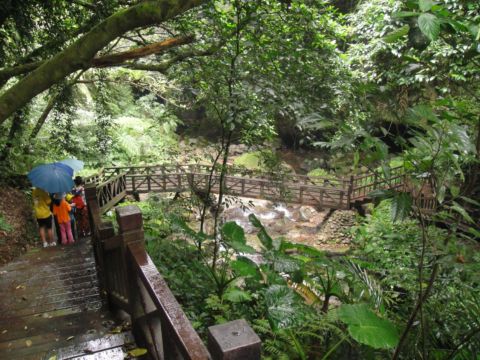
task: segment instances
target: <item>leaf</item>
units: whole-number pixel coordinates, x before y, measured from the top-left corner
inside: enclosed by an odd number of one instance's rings
[[[422,122],[425,122],[425,120],[429,120],[434,122],[438,122],[438,118],[435,114],[430,106],[422,104],[419,104],[408,110],[408,121],[409,119],[413,126],[414,125],[418,126],[422,126]]]
[[[70,341],[74,339],[74,336],[70,336],[65,340]]]
[[[471,217],[468,213],[461,205],[454,201],[452,201],[453,205],[452,204],[451,209],[455,211],[461,215],[466,221],[471,223],[475,223]]]
[[[430,11],[435,4],[436,4],[434,1],[430,0],[419,0],[419,7],[422,12]]]
[[[239,303],[247,301],[250,301],[252,297],[251,296],[248,292],[235,288],[226,291],[223,296],[224,299],[229,301],[233,303]]]
[[[143,348],[136,348],[129,351],[128,350],[128,355],[132,357],[139,357],[144,355],[148,353],[147,349]]]
[[[271,250],[273,247],[273,240],[268,234],[264,228],[262,228],[262,229],[257,235],[262,244],[267,250]]]
[[[437,39],[440,32],[440,21],[435,15],[428,13],[424,13],[419,16],[418,20],[418,25],[423,34],[429,39],[433,41]]]
[[[391,208],[391,217],[393,222],[402,221],[407,217],[410,212],[412,208],[412,199],[410,194],[402,192],[398,192],[392,199]]]
[[[399,340],[398,332],[394,325],[389,321],[379,317],[364,304],[354,304],[356,305],[343,304],[337,311],[338,318],[348,326],[348,330],[353,339],[361,343],[377,349],[387,349],[394,348],[397,344]]]
[[[263,227],[260,221],[254,214],[251,214],[248,216],[249,220],[254,227],[259,228],[263,228]]]
[[[294,291],[287,286],[281,285],[272,285],[265,291],[265,299],[267,307],[267,316],[271,326],[275,330],[279,328],[286,328],[297,322],[301,313],[299,310],[298,306],[300,302],[299,297]]]
[[[395,194],[395,192],[391,190],[375,189],[377,190],[374,190],[368,194],[368,197],[373,198],[383,199],[387,199],[392,198]]]
[[[249,277],[259,278],[261,277],[257,265],[251,260],[245,257],[244,257],[239,256],[236,260],[231,262],[230,265],[231,267],[235,272],[238,276]]]
[[[255,253],[255,249],[252,247],[246,244],[246,240],[245,236],[244,231],[239,225],[234,222],[228,222],[223,225],[221,230],[225,244],[233,249],[238,252],[245,253]]]
[[[30,340],[26,340],[25,343],[27,347],[33,346],[32,345],[32,341]]]
[[[386,35],[383,39],[386,43],[393,43],[397,41],[399,39],[407,35],[411,27],[407,24],[402,27],[391,32]]]
[[[226,222],[223,226],[221,230],[224,237],[232,241],[245,243],[246,242],[245,235],[243,228],[239,226],[236,222],[232,221],[230,222]]]
[[[53,355],[49,357],[48,360],[57,360],[57,355]]]
[[[480,207],[480,202],[477,201],[468,197],[462,196],[460,198],[465,201],[473,205]]]

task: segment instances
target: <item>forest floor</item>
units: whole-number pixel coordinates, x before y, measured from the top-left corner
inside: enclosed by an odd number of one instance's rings
[[[4,219],[0,223],[0,264],[4,264],[17,257],[27,251],[30,246],[35,246],[37,241],[35,220],[31,203],[23,192],[17,189],[9,187],[2,187],[0,190],[0,219]]]

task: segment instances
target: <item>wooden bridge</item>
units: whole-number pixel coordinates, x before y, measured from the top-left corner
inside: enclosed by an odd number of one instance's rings
[[[309,205],[320,208],[339,209],[349,209],[358,204],[371,201],[369,194],[375,190],[390,190],[408,191],[407,178],[402,167],[391,168],[388,179],[377,171],[348,177],[321,177],[290,174],[269,174],[237,168],[229,167],[223,179],[223,193],[227,195]],[[86,183],[97,183],[98,198],[102,210],[106,211],[115,205],[126,194],[160,192],[181,192],[190,191],[219,193],[221,177],[218,169],[213,171],[209,165],[160,165],[117,167],[107,167],[97,174],[86,179]],[[419,200],[421,208],[428,210],[434,208],[435,204],[434,198],[430,196],[421,196]]]

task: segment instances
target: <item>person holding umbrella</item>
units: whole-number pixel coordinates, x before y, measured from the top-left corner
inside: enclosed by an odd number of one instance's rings
[[[56,244],[53,237],[52,222],[52,214],[50,210],[51,199],[49,194],[43,190],[39,188],[34,188],[32,195],[34,206],[35,214],[39,228],[39,232],[42,243],[44,248],[50,246],[55,246]],[[47,240],[47,235],[48,237],[48,243]]]
[[[37,219],[46,219],[39,222],[40,230],[40,234],[44,247],[45,247],[52,243],[53,235],[51,235],[51,214],[49,206],[51,201],[47,193],[65,193],[71,190],[74,184],[72,179],[73,175],[73,169],[65,164],[56,163],[54,164],[50,164],[40,165],[36,167],[29,172],[28,177],[34,187],[40,190],[35,191],[35,196],[32,192]],[[46,237],[42,237],[46,230],[50,241],[47,244]],[[47,225],[49,219],[50,221],[50,231]],[[37,213],[37,207],[39,211]]]

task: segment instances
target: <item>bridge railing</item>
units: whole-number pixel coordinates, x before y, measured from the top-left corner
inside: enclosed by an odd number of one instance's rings
[[[387,177],[378,171],[346,177],[322,177],[308,176],[284,173],[273,174],[249,170],[239,167],[229,166],[224,180],[223,189],[227,195],[265,199],[275,201],[284,201],[308,205],[338,209],[349,209],[353,203],[367,200],[371,192],[380,189],[388,189],[404,191],[409,191],[403,166],[391,168]],[[121,175],[125,175],[124,184],[128,193],[171,192],[182,192],[190,189],[206,191],[210,176],[212,181],[211,192],[218,192],[220,188],[219,182],[221,166],[217,166],[211,174],[211,165],[197,164],[182,165],[178,164],[165,164],[163,165],[148,165],[109,167],[102,169],[102,173],[87,180],[100,179],[104,180],[117,179]],[[431,209],[434,203],[432,199],[425,196],[420,203]]]
[[[378,171],[375,171],[351,177],[351,202],[360,199],[367,198],[372,191],[382,189],[403,190],[405,183],[405,172],[403,166],[391,168],[389,176],[385,176]]]
[[[125,174],[120,174],[103,183],[86,185],[86,194],[92,230],[93,242],[101,286],[110,306],[124,311],[130,315],[133,333],[138,345],[147,348],[149,357],[153,359],[255,359],[260,359],[260,340],[245,321],[237,321],[215,326],[209,328],[209,344],[207,349],[194,329],[145,249],[142,215],[138,207],[133,205],[115,208],[118,227],[117,233],[112,223],[103,221],[100,215],[126,194],[124,186],[125,182]],[[228,334],[223,330],[226,325],[229,330]]]
[[[283,173],[254,170],[250,170],[243,167],[229,165],[227,168],[227,175],[269,180],[274,179],[278,181],[293,182],[297,183],[337,187],[347,189],[349,185],[349,179],[341,177],[331,178],[333,177],[312,176],[292,174],[287,172]],[[126,166],[107,167],[103,170],[110,175],[124,173],[128,175],[149,175],[185,173],[210,173],[212,166],[204,164],[190,164],[186,165],[176,164],[164,164],[160,165]],[[222,166],[216,165],[214,173],[220,173]]]

